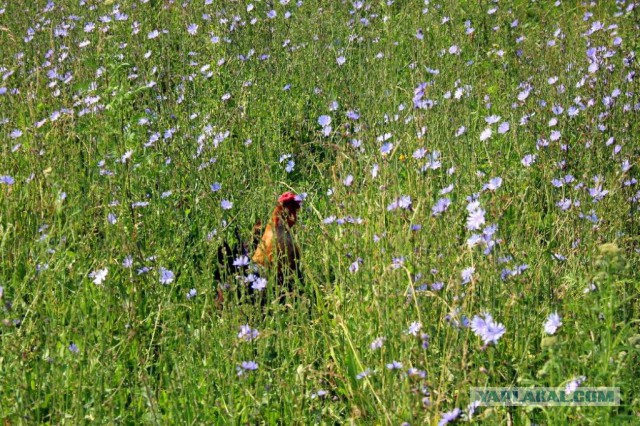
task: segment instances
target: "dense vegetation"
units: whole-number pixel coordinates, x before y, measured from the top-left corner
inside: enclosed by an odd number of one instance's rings
[[[335,1],[132,0],[0,1],[0,320],[0,419],[7,424],[38,423],[172,424],[275,423],[437,424],[468,421],[489,424],[636,423],[640,414],[639,189],[638,13],[633,2]],[[291,190],[305,197],[295,234],[302,251],[304,278],[286,304],[237,300],[235,288],[250,285],[231,274],[216,282],[217,250],[222,241],[236,242],[236,230],[247,240],[257,219],[265,223],[280,193]],[[470,406],[471,386],[618,386],[623,398],[620,407],[486,408]],[[271,301],[277,290],[271,278],[265,291]],[[217,303],[219,288],[226,302]]]

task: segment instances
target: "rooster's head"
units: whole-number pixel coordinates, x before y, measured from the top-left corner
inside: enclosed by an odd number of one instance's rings
[[[286,192],[278,197],[278,203],[281,208],[281,213],[282,217],[286,219],[289,227],[293,226],[296,222],[297,218],[297,214],[301,206],[301,198],[292,192]]]

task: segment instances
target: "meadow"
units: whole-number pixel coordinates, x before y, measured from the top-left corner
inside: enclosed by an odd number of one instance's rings
[[[638,34],[640,5],[631,2],[391,0],[250,0],[61,0],[24,2],[0,0],[0,421],[4,424],[376,424],[596,425],[640,423],[640,236]],[[216,281],[217,250],[223,242],[249,238],[255,221],[266,223],[280,193],[291,190],[305,199],[294,232],[301,250],[304,279],[285,303],[274,302],[276,281],[269,276],[264,305],[236,296],[246,279],[231,272]],[[620,407],[477,407],[468,395],[473,386],[620,387]]]

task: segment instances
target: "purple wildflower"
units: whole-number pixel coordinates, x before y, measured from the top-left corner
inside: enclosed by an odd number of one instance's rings
[[[562,324],[561,319],[557,312],[554,312],[549,315],[544,325],[544,331],[548,334],[553,335]]]
[[[174,281],[175,276],[173,272],[163,267],[160,267],[159,270],[160,275],[159,280],[161,284],[167,285]]]
[[[288,173],[290,173],[294,170],[295,166],[295,161],[293,160],[289,160],[286,165],[285,167],[285,171]]]
[[[370,347],[372,351],[375,350],[382,348],[383,344],[386,339],[385,337],[377,337],[370,345]]]
[[[260,291],[264,290],[266,287],[268,282],[265,278],[259,277],[252,282],[251,288],[255,290]]]
[[[381,154],[386,155],[390,153],[392,151],[393,147],[393,143],[388,142],[388,143],[383,144],[380,149]]]
[[[331,124],[331,117],[326,115],[321,115],[318,119],[318,124],[319,124],[324,127],[325,127]]]
[[[496,115],[492,115],[484,118],[487,124],[494,124],[500,121],[501,117]]]
[[[15,179],[12,177],[8,175],[3,175],[5,176],[0,176],[0,184],[12,185],[15,183]]]
[[[321,389],[316,392],[312,393],[310,396],[311,399],[321,398],[326,396],[329,393],[326,391]]]
[[[472,231],[477,230],[481,228],[481,226],[485,224],[485,211],[479,206],[469,211],[469,215],[467,219],[467,229]]]
[[[496,344],[506,331],[504,325],[495,322],[491,314],[487,313],[474,316],[471,322],[471,328],[474,333],[482,339],[485,345],[492,343]]]
[[[470,421],[475,413],[477,407],[479,407],[481,403],[481,401],[472,401],[467,407],[463,416],[464,419]]]
[[[196,35],[199,27],[197,24],[193,23],[187,26],[187,32],[191,35]]]
[[[586,377],[584,376],[579,376],[579,377],[571,381],[566,385],[565,389],[565,393],[570,394],[574,392],[586,379]]]
[[[386,368],[390,370],[402,369],[403,365],[401,362],[395,360],[388,364],[386,364]]]
[[[244,361],[238,366],[236,368],[238,376],[241,376],[246,373],[252,371],[254,371],[258,369],[258,364],[254,361]]]
[[[535,163],[537,156],[534,154],[527,154],[522,158],[521,162],[525,167],[529,167],[534,163]]]
[[[454,184],[450,184],[450,185],[442,189],[439,193],[440,195],[444,195],[450,193],[454,188]]]
[[[94,284],[98,285],[102,285],[107,276],[108,270],[107,268],[105,268],[92,272],[89,276],[94,279],[93,280]]]
[[[241,267],[249,265],[249,257],[244,255],[237,258],[233,261],[233,266],[237,267]]]
[[[494,191],[498,189],[502,184],[502,178],[498,177],[494,177],[486,184],[483,187],[484,190],[489,190]]]
[[[446,211],[449,207],[451,204],[451,200],[448,198],[440,198],[432,208],[432,215],[436,217],[440,215]]]
[[[559,201],[555,204],[563,211],[565,211],[571,208],[572,204],[572,200],[570,199],[564,198]]]
[[[422,147],[420,148],[418,148],[412,155],[412,157],[416,159],[420,159],[424,157],[425,156],[427,152],[426,148]]]
[[[346,112],[347,119],[348,118],[352,120],[358,120],[360,116],[360,115],[357,111],[351,110],[350,110]]]
[[[356,379],[359,380],[360,380],[373,374],[373,371],[370,369],[368,368],[356,375]]]
[[[259,337],[259,332],[257,329],[253,329],[247,324],[240,326],[240,330],[238,334],[238,339],[240,339],[246,341],[250,341],[255,339]]]
[[[467,284],[472,281],[471,280],[473,277],[473,273],[475,272],[475,268],[473,267],[469,267],[464,269],[461,272],[462,284]]]
[[[411,210],[412,206],[412,201],[410,196],[404,195],[398,198],[388,205],[387,208],[388,211],[392,211],[397,209],[399,208],[407,210]]]
[[[438,426],[444,426],[454,421],[459,417],[461,413],[460,409],[456,407],[451,411],[443,413],[438,423]]]
[[[417,336],[418,332],[420,331],[422,327],[422,323],[420,322],[412,322],[409,327],[405,332],[405,334],[409,334],[412,335]]]
[[[594,188],[589,188],[589,194],[592,198],[594,202],[597,202],[603,199],[609,192],[608,190],[603,190],[598,178],[594,179],[594,180],[596,184]]]
[[[553,253],[552,256],[553,259],[560,261],[565,261],[567,260],[566,256],[563,255],[559,253]]]

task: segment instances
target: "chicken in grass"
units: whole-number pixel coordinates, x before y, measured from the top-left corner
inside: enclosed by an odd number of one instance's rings
[[[300,250],[296,243],[292,234],[292,228],[297,220],[297,215],[301,207],[301,198],[291,192],[286,192],[278,198],[278,204],[275,208],[254,253],[252,259],[254,263],[266,268],[276,268],[278,283],[281,285],[287,283],[289,287],[295,277],[302,278],[299,262],[300,258]]]
[[[281,195],[278,199],[278,203],[272,215],[263,232],[262,223],[259,221],[253,226],[252,242],[245,242],[236,228],[235,235],[235,242],[223,241],[217,251],[217,263],[213,279],[220,284],[228,278],[236,279],[245,281],[245,285],[238,287],[238,301],[246,295],[254,297],[261,292],[250,285],[246,285],[248,277],[258,278],[262,273],[275,268],[278,286],[286,285],[289,292],[296,277],[302,281],[302,275],[299,265],[300,251],[293,238],[291,229],[297,220],[297,214],[301,206],[301,199],[290,191]],[[224,284],[218,289],[217,304],[222,305],[229,296],[222,289],[229,288],[229,284]],[[248,265],[249,250],[254,252],[252,258],[254,265]],[[259,296],[263,304],[267,300],[263,297]],[[262,272],[257,269],[256,265],[263,268]]]

